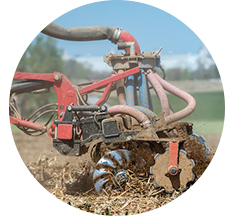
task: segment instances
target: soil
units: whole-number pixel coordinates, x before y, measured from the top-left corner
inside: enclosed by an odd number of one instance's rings
[[[52,145],[52,139],[46,134],[38,137],[34,137],[21,133],[12,133],[18,150],[24,163],[35,178],[47,190],[56,197],[70,205],[88,212],[107,215],[110,214],[137,214],[152,210],[161,206],[173,200],[182,194],[176,191],[172,194],[166,194],[163,189],[156,188],[150,178],[147,179],[131,176],[131,181],[126,187],[124,192],[116,191],[100,195],[96,194],[93,186],[92,175],[92,168],[86,164],[88,156],[87,153],[79,157],[70,157],[61,155]],[[199,165],[196,171],[200,176],[208,165],[218,146],[220,138],[220,134],[210,134],[205,136],[207,146],[210,148],[211,152],[208,162],[199,164]]]

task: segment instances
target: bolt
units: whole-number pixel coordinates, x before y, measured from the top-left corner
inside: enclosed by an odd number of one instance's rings
[[[68,111],[72,111],[72,107],[70,106],[68,106],[67,109]]]
[[[132,137],[131,139],[131,136],[129,136],[125,139],[128,141],[131,141]]]
[[[62,151],[65,155],[66,154],[69,152],[70,148],[66,145],[62,145]]]
[[[103,104],[100,108],[100,110],[104,112],[105,110],[106,112],[107,107],[104,105]]]
[[[42,132],[46,132],[47,131],[47,127],[46,126],[42,126],[41,129]]]
[[[54,80],[57,81],[59,81],[61,78],[61,76],[57,74],[54,76]]]
[[[177,167],[172,167],[170,168],[168,173],[171,175],[175,175],[179,172],[178,171]]]

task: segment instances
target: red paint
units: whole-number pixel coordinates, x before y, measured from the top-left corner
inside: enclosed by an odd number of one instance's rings
[[[62,112],[64,112],[67,106],[72,104],[77,104],[77,101],[75,89],[74,90],[73,85],[68,78],[64,75],[58,72],[54,72],[53,74],[43,74],[29,73],[19,72],[15,72],[14,79],[25,80],[40,80],[52,82],[54,88],[58,97],[58,118]],[[60,79],[57,81],[55,81],[54,77],[59,75]]]
[[[125,73],[121,73],[111,77],[105,79],[98,82],[92,84],[88,86],[84,87],[80,89],[79,88],[79,93],[82,95],[84,95],[91,92],[95,89],[97,89],[105,86],[116,81],[124,78],[137,73],[139,72],[139,67],[134,67],[136,68],[133,68],[124,72]]]
[[[57,138],[60,139],[64,139],[68,140],[72,139],[72,133],[73,125],[71,124],[58,124],[58,131]]]
[[[44,126],[45,125],[37,122],[33,122],[29,120],[30,121],[26,120],[20,119],[10,116],[10,123],[14,124],[18,126],[22,126],[25,127],[39,131],[43,131],[46,130],[46,127]]]
[[[169,143],[170,159],[170,166],[177,166],[178,156],[178,142],[171,142]]]
[[[76,93],[75,89],[69,79],[64,75],[58,72],[54,72],[53,74],[39,74],[35,73],[15,72],[14,77],[15,80],[38,80],[47,81],[52,83],[57,95],[58,99],[58,120],[61,121],[67,106],[73,104],[77,104],[77,100]],[[95,89],[107,86],[103,96],[97,103],[101,104],[108,94],[110,90],[112,83],[116,81],[137,73],[139,72],[139,67],[134,67],[136,68],[131,69],[119,74],[100,81],[98,82],[94,82],[90,85],[83,88],[79,89],[80,94],[83,95],[87,94]],[[17,125],[22,126],[39,131],[47,130],[50,137],[53,137],[54,125],[52,124],[50,128],[44,128],[44,124],[39,123],[16,118],[14,117],[10,117],[10,123]],[[71,126],[64,125],[66,126],[59,126],[60,128],[58,133],[58,137],[62,139],[72,139],[72,131]],[[69,130],[69,132],[66,131]]]
[[[100,106],[98,105],[105,103],[105,101],[108,96],[112,86],[112,83],[108,84],[102,96],[94,105]]]
[[[122,30],[120,36],[119,35],[119,40],[124,40],[126,42],[135,42],[135,50],[136,54],[140,54],[140,48],[138,42],[136,40],[131,34],[124,30]],[[130,54],[130,48],[126,48],[125,50],[126,54]]]
[[[170,142],[169,145],[170,160],[168,170],[168,174],[172,175],[176,175],[178,174],[178,168],[177,164],[178,160],[178,142]],[[177,171],[176,173],[172,174],[170,171],[171,168],[175,168]]]

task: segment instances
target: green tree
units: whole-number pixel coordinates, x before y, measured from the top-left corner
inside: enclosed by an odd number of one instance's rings
[[[191,75],[188,69],[186,67],[185,69],[179,68],[171,68],[173,69],[168,69],[166,72],[166,79],[169,80],[187,80],[191,79]]]
[[[20,72],[41,73],[53,73],[54,71],[63,72],[64,70],[64,62],[62,58],[63,50],[57,48],[56,40],[50,37],[38,36],[28,47],[24,53],[17,67],[16,71]],[[43,94],[36,95],[26,94],[19,95],[18,98],[23,116],[27,117],[34,111],[43,105],[48,104],[46,103],[56,102],[56,95],[52,88],[52,92],[45,95]]]
[[[92,73],[91,67],[86,65],[84,65],[80,63],[73,59],[70,59],[65,61],[65,70],[66,76],[70,79],[89,79]]]
[[[203,69],[198,68],[197,70],[192,73],[193,80],[194,79],[200,79],[198,80],[205,79],[220,79],[220,76],[217,66],[214,64],[212,65],[207,69],[201,68]]]
[[[62,56],[63,50],[57,48],[56,46],[56,42],[53,38],[49,37],[38,36],[29,46],[23,55],[18,65],[17,70],[18,71],[24,72],[39,73],[54,73],[52,72],[57,71],[61,72],[64,71],[64,63],[62,59]]]

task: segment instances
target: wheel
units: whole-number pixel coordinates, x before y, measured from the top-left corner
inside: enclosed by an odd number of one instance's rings
[[[180,150],[179,152],[178,165],[179,170],[178,174],[174,176],[170,175],[167,174],[167,170],[169,166],[170,160],[170,156],[169,149],[168,149],[162,154],[157,154],[155,157],[155,165],[151,167],[150,171],[154,176],[154,182],[157,187],[163,187],[167,193],[171,193],[175,190],[179,191],[183,191],[187,189],[188,183],[193,182],[195,177],[193,173],[193,168],[195,164],[194,164],[193,160],[187,158],[187,154],[184,150]]]
[[[93,174],[93,179],[94,185],[96,192],[100,194],[103,190],[107,190],[113,188],[120,189],[127,183],[129,179],[129,175],[128,170],[130,170],[134,172],[137,172],[143,168],[146,163],[142,157],[138,156],[134,153],[131,151],[123,149],[119,149],[110,152],[106,154],[97,162],[94,173]]]

